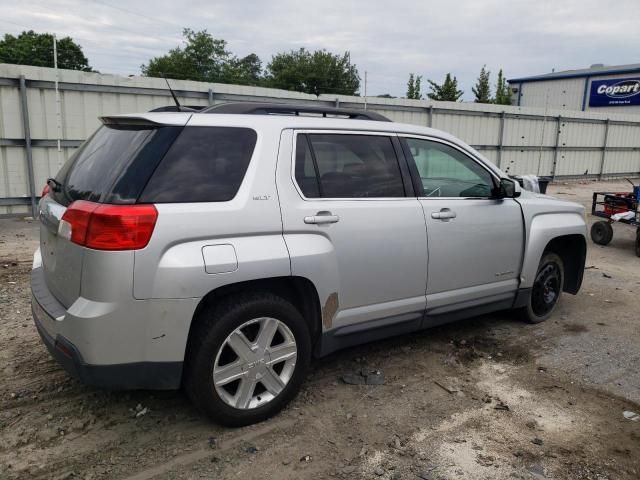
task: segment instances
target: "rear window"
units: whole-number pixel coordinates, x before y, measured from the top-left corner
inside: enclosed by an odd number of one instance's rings
[[[63,205],[67,205],[76,200],[84,200],[107,203],[135,203],[150,176],[183,127],[121,126],[102,126],[84,143],[66,163],[55,178],[63,185],[59,192],[51,192],[55,200]]]
[[[256,131],[246,128],[224,127],[195,127],[186,127],[161,161],[140,197],[141,203],[218,202],[231,200],[236,194],[247,170],[257,139]]]

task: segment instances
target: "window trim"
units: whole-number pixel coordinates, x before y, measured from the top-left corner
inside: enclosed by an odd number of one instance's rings
[[[415,189],[418,184],[423,194],[416,196],[422,200],[490,200],[494,201],[497,199],[490,197],[443,197],[445,196],[432,197],[424,195],[421,178],[417,175],[417,166],[409,149],[406,139],[410,138],[442,144],[453,148],[468,158],[489,173],[493,181],[495,189],[499,185],[500,177],[480,159],[455,143],[438,137],[433,137],[425,135],[411,134],[398,134],[399,139],[403,147],[405,155],[409,164],[409,170]],[[413,162],[413,168],[410,162]]]
[[[304,201],[384,201],[391,200],[395,201],[410,200],[416,199],[412,178],[406,155],[403,149],[398,150],[398,146],[394,140],[394,138],[399,141],[397,132],[392,132],[361,130],[311,129],[293,129],[293,140],[290,175],[294,186],[297,192]],[[305,196],[297,181],[295,174],[297,146],[298,138],[304,135],[305,141],[309,142],[309,146],[315,164],[315,155],[309,137],[312,134],[334,134],[341,135],[382,136],[390,139],[397,161],[404,192],[404,196],[394,197],[326,197],[310,198]],[[402,167],[402,162],[406,162],[407,171]],[[318,179],[320,193],[323,187]]]

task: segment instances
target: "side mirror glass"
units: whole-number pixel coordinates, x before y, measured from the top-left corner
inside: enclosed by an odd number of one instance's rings
[[[518,198],[521,194],[521,190],[520,186],[517,181],[513,180],[509,178],[501,178],[499,185],[495,190],[494,198]]]

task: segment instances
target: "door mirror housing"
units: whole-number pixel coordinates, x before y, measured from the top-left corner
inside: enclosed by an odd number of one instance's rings
[[[501,178],[498,186],[494,188],[493,194],[493,198],[499,199],[508,198],[518,198],[521,194],[521,188],[518,182],[509,178]]]

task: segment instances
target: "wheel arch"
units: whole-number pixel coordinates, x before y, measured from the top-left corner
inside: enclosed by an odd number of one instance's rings
[[[224,298],[242,293],[253,292],[266,292],[275,294],[291,302],[299,311],[307,323],[314,347],[321,335],[322,327],[322,318],[319,297],[315,286],[308,278],[297,276],[282,276],[244,281],[228,284],[212,290],[201,299],[196,308],[191,321],[185,353],[185,358],[195,332],[202,319],[202,312],[207,308],[211,307]]]
[[[549,241],[544,249],[544,253],[553,252],[560,256],[563,262],[565,275],[563,291],[572,294],[576,294],[579,290],[582,283],[586,258],[586,242],[584,236],[579,234],[570,234],[556,237]]]

